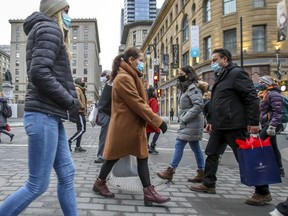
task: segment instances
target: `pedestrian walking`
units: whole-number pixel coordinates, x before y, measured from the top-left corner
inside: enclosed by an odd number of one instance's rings
[[[86,93],[85,82],[83,78],[76,78],[75,81],[75,87],[77,94],[78,99],[80,103],[80,107],[78,113],[76,124],[76,126],[77,130],[73,136],[69,138],[68,142],[70,151],[72,151],[72,141],[73,143],[76,139],[76,145],[75,150],[74,148],[75,153],[86,152],[86,149],[82,148],[81,144],[82,136],[86,131],[86,125],[87,105],[87,100]]]
[[[161,179],[165,179],[169,181],[172,181],[175,172],[183,156],[184,148],[188,142],[190,147],[194,154],[197,165],[197,175],[194,177],[188,179],[188,181],[193,182],[202,182],[204,174],[204,158],[199,141],[202,139],[203,135],[204,124],[203,107],[203,95],[208,89],[208,83],[204,82],[200,82],[196,73],[194,69],[190,66],[183,66],[179,71],[177,80],[178,82],[178,88],[180,89],[179,106],[179,127],[178,131],[175,145],[173,158],[170,164],[167,169],[162,172],[157,172],[157,174]]]
[[[270,136],[270,142],[273,148],[276,158],[277,163],[279,168],[281,177],[285,177],[285,173],[283,167],[281,154],[278,147],[277,140],[277,136],[282,130],[282,120],[283,101],[280,88],[280,84],[278,80],[274,79],[270,76],[263,76],[259,78],[259,90],[258,95],[260,99],[260,118],[261,130],[259,135],[262,140],[264,140]]]
[[[52,168],[54,168],[58,181],[58,189],[57,194],[63,215],[78,216],[78,212],[74,184],[75,167],[69,149],[66,134],[62,119],[69,119],[76,122],[77,113],[80,105],[76,93],[71,73],[69,57],[69,30],[71,19],[68,15],[69,5],[66,0],[41,0],[40,5],[40,12],[35,12],[24,20],[24,31],[27,36],[26,55],[26,59],[28,83],[24,109],[24,125],[26,133],[28,136],[28,150],[29,154],[28,158],[29,174],[26,184],[10,195],[0,206],[0,215],[11,216],[20,215],[23,210],[33,201],[47,190],[49,185]]]
[[[173,121],[174,113],[173,107],[172,109],[171,107],[170,114],[170,121]]]
[[[14,135],[13,133],[10,133],[10,125],[8,123],[7,116],[5,116],[4,109],[5,102],[7,105],[7,98],[3,97],[0,97],[0,109],[1,107],[0,112],[0,134],[2,134],[2,133],[10,137],[10,144],[13,141]],[[1,144],[1,140],[0,138],[0,142]]]
[[[278,203],[275,208],[274,210],[269,213],[272,216],[288,216],[288,196],[287,199],[283,202]]]
[[[192,185],[190,190],[197,192],[202,192],[214,194],[216,193],[216,174],[218,167],[219,154],[222,154],[224,148],[227,143],[231,147],[236,158],[237,158],[237,148],[236,139],[241,139],[245,140],[249,132],[255,134],[259,133],[259,118],[260,114],[259,105],[259,99],[257,96],[256,90],[250,77],[243,69],[232,62],[232,57],[230,51],[224,48],[221,48],[213,50],[211,60],[211,66],[216,76],[216,81],[212,88],[211,107],[211,121],[206,125],[206,130],[210,132],[210,136],[205,150],[206,156],[205,167],[203,183],[199,185]],[[245,203],[253,205],[263,205],[272,200],[268,185],[255,186],[255,192],[252,197],[246,200]]]
[[[146,122],[155,128],[160,128],[164,134],[167,130],[167,124],[156,114],[152,111],[147,102],[147,94],[141,79],[143,75],[144,63],[143,64],[144,57],[143,53],[138,48],[132,47],[127,49],[123,54],[116,57],[113,62],[112,75],[113,86],[112,91],[112,104],[111,117],[107,134],[104,151],[104,156],[105,160],[102,166],[99,174],[93,186],[93,191],[105,197],[112,197],[116,196],[107,188],[106,179],[116,162],[121,158],[131,155],[137,157],[137,170],[143,187],[144,197],[144,205],[151,206],[153,202],[161,204],[170,201],[170,198],[159,195],[151,184],[148,163],[148,153],[146,131]]]
[[[112,88],[111,71],[105,70],[101,75],[101,82],[105,84],[101,95],[98,104],[98,118],[97,125],[101,126],[101,128],[99,138],[99,143],[98,148],[97,157],[94,161],[94,163],[102,163],[104,162],[103,153],[107,133],[109,125],[111,113],[111,108],[112,92]]]
[[[159,153],[156,149],[156,144],[160,135],[160,128],[158,128],[154,129],[153,127],[148,124],[147,125],[146,129],[147,137],[148,149],[149,153],[156,155],[160,154]],[[154,113],[158,115],[159,109],[158,101],[157,98],[157,94],[154,87],[149,87],[147,90],[148,99],[148,103]],[[152,138],[152,141],[150,145],[149,144],[149,140],[150,136],[152,133],[154,134]]]

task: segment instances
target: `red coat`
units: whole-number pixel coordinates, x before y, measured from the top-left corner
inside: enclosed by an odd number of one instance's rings
[[[158,114],[158,108],[159,110],[158,102],[156,98],[152,97],[149,101],[149,105],[154,113]],[[160,132],[160,128],[155,129],[148,124],[147,123],[146,131],[151,133],[156,132]]]

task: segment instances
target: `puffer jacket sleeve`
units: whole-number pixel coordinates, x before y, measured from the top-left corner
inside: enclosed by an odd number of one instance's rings
[[[282,123],[282,119],[283,107],[283,102],[282,95],[276,91],[271,91],[268,95],[268,102],[270,105],[270,120],[269,125],[271,125],[275,127]]]
[[[55,62],[59,54],[61,48],[62,50],[64,45],[62,42],[62,33],[59,28],[57,23],[53,23],[53,25],[44,22],[39,25],[35,31],[34,42],[34,48],[32,51],[32,57],[30,67],[30,78],[32,83],[38,90],[40,92],[53,101],[62,107],[68,109],[73,103],[73,97],[58,81],[51,71],[57,71],[61,73],[61,71],[65,71],[70,67],[68,62],[63,64],[62,66],[58,65],[59,68],[52,69],[55,67]],[[63,62],[65,59],[63,57]]]

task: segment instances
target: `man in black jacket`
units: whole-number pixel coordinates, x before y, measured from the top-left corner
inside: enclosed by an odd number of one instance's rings
[[[249,132],[254,134],[259,132],[259,100],[257,96],[256,90],[250,77],[243,69],[232,62],[232,57],[229,50],[220,48],[213,50],[211,60],[211,66],[216,76],[216,81],[212,89],[211,108],[211,117],[210,122],[207,123],[206,130],[210,133],[210,137],[205,152],[207,156],[205,164],[205,175],[202,185],[191,186],[190,190],[198,192],[212,193],[212,194],[216,193],[215,184],[216,186],[216,174],[218,167],[218,159],[223,150],[224,146],[227,142],[232,149],[237,160],[237,148],[236,139],[245,139]],[[257,205],[263,205],[272,200],[268,185],[261,186],[256,186],[255,192],[252,197],[246,200],[246,204]]]

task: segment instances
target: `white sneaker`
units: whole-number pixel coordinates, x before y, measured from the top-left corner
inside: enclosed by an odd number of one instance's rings
[[[268,213],[272,216],[283,216],[285,215],[281,214],[276,208],[272,211]]]

